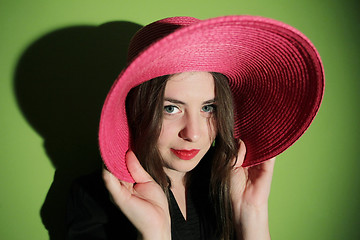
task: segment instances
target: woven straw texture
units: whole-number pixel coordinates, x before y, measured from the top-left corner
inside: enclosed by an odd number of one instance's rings
[[[118,178],[125,181],[134,182],[125,165],[125,154],[129,146],[129,132],[125,109],[125,99],[130,89],[154,77],[186,71],[201,71],[218,72],[228,76],[235,103],[235,136],[245,141],[247,152],[243,167],[256,165],[281,153],[294,143],[307,129],[318,111],[324,91],[324,76],[323,67],[318,53],[312,44],[302,33],[290,26],[268,18],[248,16],[227,16],[204,20],[187,17],[180,17],[164,19],[146,26],[135,35],[130,44],[128,58],[129,65],[118,77],[109,93],[104,105],[101,117],[99,136],[100,149],[104,162],[109,170]]]

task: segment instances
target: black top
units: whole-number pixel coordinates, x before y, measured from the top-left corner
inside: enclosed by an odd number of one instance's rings
[[[68,222],[68,239],[73,240],[88,239],[95,239],[110,240],[115,239],[120,240],[122,239],[137,240],[137,230],[115,205],[111,203],[108,192],[101,177],[101,173],[98,172],[79,179],[74,183],[71,192],[68,205],[67,224]],[[214,235],[215,224],[212,208],[209,203],[207,191],[201,191],[205,188],[199,188],[201,184],[193,184],[187,195],[187,220],[185,220],[181,212],[173,195],[170,190],[170,207],[172,240],[177,240],[206,240],[217,239]]]

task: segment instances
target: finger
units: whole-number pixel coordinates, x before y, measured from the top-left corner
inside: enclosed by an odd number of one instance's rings
[[[129,150],[126,155],[126,163],[129,171],[131,175],[136,183],[145,183],[151,181],[153,181],[152,177],[147,173],[141,165],[134,153],[133,151]]]
[[[132,186],[132,184],[130,183],[119,181],[114,175],[104,168],[103,169],[102,175],[105,183],[105,185],[108,190],[110,194],[112,199],[118,204],[122,204],[120,203],[125,202],[131,197],[131,192],[130,190]]]
[[[257,184],[269,186],[270,189],[270,187],[272,179],[275,161],[275,157],[250,168],[249,171],[249,176],[251,180]]]
[[[143,201],[133,196],[132,192],[133,192],[132,188],[133,184],[123,181],[119,181],[115,176],[105,169],[103,169],[103,176],[105,183],[106,187],[108,190],[110,194],[110,198],[113,203],[130,219],[130,218],[133,214],[134,209],[138,208],[139,201]]]
[[[257,166],[260,167],[261,167],[262,170],[268,172],[273,172],[274,168],[275,162],[276,157],[274,157],[270,159],[265,161]]]

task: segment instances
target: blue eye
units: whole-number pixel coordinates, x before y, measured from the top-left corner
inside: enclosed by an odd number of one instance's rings
[[[178,109],[179,108],[173,105],[166,105],[168,106],[164,106],[164,109],[165,113],[170,114],[172,114],[180,112],[180,110]]]
[[[212,105],[206,105],[202,107],[202,111],[207,113],[211,113],[215,111],[215,105],[211,104]]]

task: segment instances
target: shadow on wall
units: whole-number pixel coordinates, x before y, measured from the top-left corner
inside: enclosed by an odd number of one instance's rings
[[[128,44],[132,36],[142,26],[129,22],[110,22],[97,27],[91,26],[76,26],[57,30],[41,38],[32,44],[24,53],[19,62],[15,73],[14,88],[18,103],[24,115],[33,128],[44,138],[44,147],[53,165],[56,169],[54,179],[40,212],[43,223],[48,231],[51,240],[64,239],[66,230],[65,222],[66,210],[66,203],[71,182],[77,177],[101,168],[101,159],[98,149],[97,138],[98,124],[102,105],[109,89],[116,78],[125,65]]]

